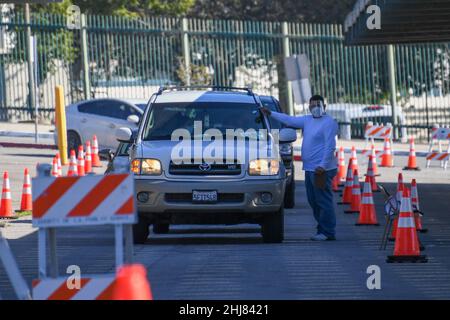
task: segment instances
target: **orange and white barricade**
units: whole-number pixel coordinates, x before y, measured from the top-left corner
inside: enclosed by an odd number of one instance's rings
[[[381,125],[377,124],[374,125],[373,122],[368,122],[365,128],[365,134],[364,134],[366,141],[366,148],[370,140],[373,144],[375,139],[382,140],[383,140],[387,138],[391,140],[392,140],[392,134],[393,128],[391,124],[389,122],[385,127],[382,123]]]
[[[426,167],[429,168],[431,164],[431,161],[440,161],[441,167],[447,169],[449,159],[450,149],[450,128],[445,128],[434,125],[432,129],[431,138],[428,152],[427,157]],[[443,151],[443,142],[447,141],[448,145],[446,151]],[[437,150],[433,148],[437,143]]]
[[[134,184],[133,177],[128,174],[59,177],[40,177],[33,179],[33,204],[32,223],[34,227],[38,227],[38,257],[39,277],[33,288],[33,297],[37,299],[98,299],[107,296],[107,289],[115,275],[102,275],[89,277],[81,276],[81,286],[79,290],[66,291],[67,287],[70,283],[67,278],[58,278],[58,267],[56,251],[56,228],[64,228],[78,226],[105,225],[114,225],[115,231],[115,260],[117,270],[125,263],[131,263],[133,252],[132,225],[137,222],[137,217],[134,199]],[[46,263],[48,255],[51,263]]]
[[[62,277],[53,279],[39,280],[34,280],[32,284],[32,291],[33,299],[38,300],[112,300],[113,296],[115,280],[115,275],[100,276],[87,277],[82,277],[72,281]]]

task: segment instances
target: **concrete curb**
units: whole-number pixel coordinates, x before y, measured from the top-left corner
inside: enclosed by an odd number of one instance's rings
[[[39,144],[27,143],[18,143],[4,142],[0,142],[0,147],[9,148],[25,148],[44,149],[50,149],[54,150],[58,149],[56,145]]]
[[[35,133],[33,132],[13,131],[0,131],[0,136],[8,137],[25,138],[33,138],[35,137]],[[54,137],[54,133],[38,133],[38,138],[41,139],[53,139]]]

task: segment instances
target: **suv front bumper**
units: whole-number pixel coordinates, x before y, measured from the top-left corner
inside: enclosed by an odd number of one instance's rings
[[[148,201],[143,202],[136,200],[138,210],[140,213],[193,212],[210,211],[212,215],[216,212],[268,213],[278,211],[283,204],[286,180],[282,179],[227,180],[199,181],[164,180],[146,179],[135,179],[136,196],[143,192],[148,193]],[[192,193],[194,190],[203,191],[217,191],[218,199],[217,203],[205,204],[192,203]],[[260,196],[264,193],[271,193],[271,202],[263,202]]]

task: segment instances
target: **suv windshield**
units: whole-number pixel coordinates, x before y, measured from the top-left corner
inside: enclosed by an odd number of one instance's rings
[[[143,132],[143,140],[170,140],[173,131],[180,128],[187,129],[193,138],[194,130],[194,121],[201,121],[203,131],[214,128],[219,130],[225,135],[227,129],[241,129],[245,130],[252,129],[258,130],[266,127],[256,104],[255,105],[242,103],[214,102],[194,102],[192,103],[156,103],[151,106]]]

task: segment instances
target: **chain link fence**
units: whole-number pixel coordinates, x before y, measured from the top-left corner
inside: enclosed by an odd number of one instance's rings
[[[450,48],[448,43],[441,43],[393,46],[395,93],[390,86],[388,46],[345,46],[341,25],[306,24],[300,23],[207,20],[160,17],[133,19],[120,17],[91,15],[83,17],[80,30],[67,27],[67,17],[62,15],[32,14],[29,26],[36,41],[36,60],[29,61],[26,29],[28,25],[20,12],[3,13],[0,17],[0,120],[25,120],[34,118],[34,108],[30,96],[28,65],[32,62],[36,68],[36,101],[41,119],[52,119],[54,107],[54,87],[58,84],[65,86],[66,103],[92,98],[106,97],[146,99],[161,85],[174,84],[208,84],[228,86],[252,86],[257,93],[277,97],[287,112],[289,100],[283,62],[285,56],[304,53],[310,59],[312,92],[322,94],[327,98],[328,110],[338,121],[341,127],[350,130],[353,137],[363,137],[365,124],[369,121],[377,123],[394,123],[398,138],[413,134],[418,139],[427,140],[432,124],[446,125],[450,124]],[[296,114],[306,113],[305,106],[295,105]]]

